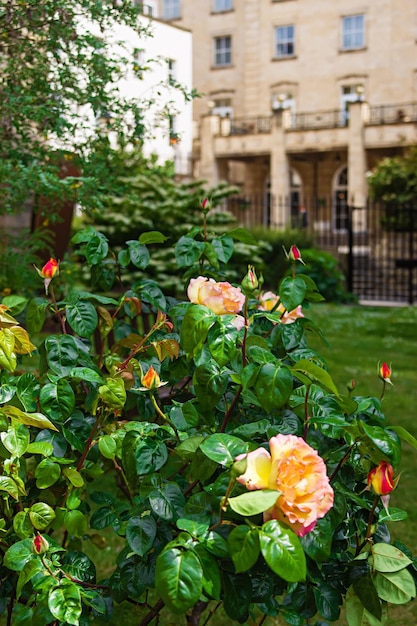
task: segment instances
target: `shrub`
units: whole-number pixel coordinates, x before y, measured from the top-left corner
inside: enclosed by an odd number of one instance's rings
[[[132,267],[144,271],[150,263],[148,247],[164,240],[160,232],[145,233],[113,254],[104,235],[90,227],[76,234],[73,243],[89,268],[96,287],[84,291],[68,289],[53,261],[39,270],[47,293],[28,302],[25,327],[34,335],[52,315],[58,329],[41,340],[36,371],[20,360],[35,350],[28,333],[12,315],[22,311],[22,298],[8,296],[0,306],[0,414],[1,566],[0,608],[9,624],[86,625],[94,615],[111,624],[117,620],[117,605],[126,602],[136,605],[138,626],[150,624],[166,608],[196,625],[212,600],[222,604],[229,618],[242,624],[255,611],[297,624],[337,620],[344,602],[351,624],[381,623],[388,602],[405,603],[415,596],[415,568],[409,548],[391,544],[387,523],[405,519],[405,510],[389,507],[389,497],[397,482],[402,438],[417,449],[417,442],[405,429],[388,424],[381,405],[391,370],[384,362],[379,371],[380,398],[343,395],[336,387],[321,355],[308,348],[307,334],[319,330],[303,315],[302,304],[322,298],[311,276],[294,273],[299,251],[292,248],[292,273],[280,283],[279,295],[260,293],[255,269],[251,266],[238,286],[217,279],[225,274],[236,241],[246,244],[252,240],[241,228],[224,234],[211,234],[204,225],[181,237],[175,247],[175,259],[187,278],[187,303],[165,296],[158,283],[143,275],[114,299],[100,294]],[[102,573],[84,544],[101,545],[106,534],[113,533],[122,548],[114,557],[114,571]]]

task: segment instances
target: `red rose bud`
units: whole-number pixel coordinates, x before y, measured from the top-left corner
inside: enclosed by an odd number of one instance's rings
[[[301,254],[298,248],[294,245],[292,245],[290,249],[289,256],[290,259],[294,261],[298,261],[303,262],[301,256]]]
[[[353,379],[347,384],[347,388],[349,392],[351,392],[355,389],[356,385],[355,381]]]
[[[211,204],[208,198],[204,198],[201,204],[203,211],[207,212],[210,210],[211,206]]]
[[[394,471],[392,465],[385,461],[381,461],[378,465],[369,472],[367,478],[368,488],[372,488],[375,493],[380,496],[384,496],[390,493],[396,487],[396,482],[393,477]]]
[[[45,554],[48,551],[49,547],[49,543],[42,535],[38,534],[33,538],[32,546],[34,552],[39,555]]]
[[[59,265],[58,263],[55,259],[51,258],[50,259],[43,267],[41,271],[41,273],[42,277],[48,279],[52,279],[58,271],[58,267]]]
[[[151,365],[148,370],[142,379],[142,386],[147,390],[151,390],[155,389],[159,387],[161,383],[160,378],[158,374]]]
[[[385,382],[392,384],[392,381],[390,380],[391,374],[391,369],[385,361],[381,366],[379,370],[379,375],[381,379]]]

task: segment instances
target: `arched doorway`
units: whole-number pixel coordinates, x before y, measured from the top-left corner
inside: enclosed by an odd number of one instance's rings
[[[334,231],[341,232],[345,232],[348,228],[348,222],[349,218],[348,209],[348,169],[345,165],[338,169],[333,178],[332,193],[332,227]]]

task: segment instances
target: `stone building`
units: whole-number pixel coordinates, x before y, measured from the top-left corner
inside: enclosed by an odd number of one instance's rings
[[[322,228],[341,231],[346,227],[347,203],[364,206],[367,195],[366,173],[383,157],[402,153],[407,146],[417,143],[417,4],[414,0],[329,0],[151,0],[160,18],[191,30],[193,34],[193,86],[201,95],[194,103],[194,121],[196,128],[193,150],[195,173],[213,183],[223,179],[238,185],[247,196],[261,198],[261,211],[255,219],[273,226],[288,224],[290,219],[321,208]],[[356,230],[361,228],[361,211],[356,211]]]

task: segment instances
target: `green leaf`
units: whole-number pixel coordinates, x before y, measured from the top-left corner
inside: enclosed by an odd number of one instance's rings
[[[236,352],[237,346],[237,338],[239,334],[238,330],[232,326],[226,326],[221,320],[217,320],[215,324],[209,329],[207,339],[209,351],[220,367],[225,365],[232,360]]]
[[[45,321],[46,317],[46,310],[50,303],[44,298],[36,297],[31,300],[28,305],[26,312],[26,327],[30,335],[35,335],[41,331]]]
[[[89,528],[88,522],[86,517],[81,511],[77,510],[70,510],[65,513],[64,518],[64,525],[69,534],[78,537],[82,537],[88,532]]]
[[[114,459],[116,454],[117,444],[115,439],[109,435],[103,435],[99,440],[98,445],[100,453],[107,459]]]
[[[217,463],[228,467],[232,465],[238,455],[247,453],[249,444],[234,436],[221,433],[208,436],[201,444],[200,448],[202,451],[208,458]]]
[[[390,426],[390,430],[395,432],[399,437],[408,443],[417,450],[417,439],[408,432],[404,427],[400,426]]]
[[[219,238],[215,237],[212,239],[211,244],[213,247],[220,262],[227,263],[230,259],[233,253],[234,249],[234,245],[233,238],[227,235],[223,234]]]
[[[137,484],[137,477],[146,474],[159,470],[166,462],[168,458],[168,452],[165,443],[161,442],[149,437],[144,437],[133,431],[129,431],[123,439],[122,450],[122,462],[130,484]]]
[[[396,547],[392,545],[384,543],[376,543],[371,548],[372,569],[379,572],[394,572],[399,571],[407,567],[413,563],[403,552]]]
[[[80,589],[76,584],[69,580],[64,578],[60,582],[59,586],[54,588],[49,592],[48,599],[48,606],[50,611],[55,618],[70,625],[79,626],[79,619],[81,615],[82,609]]]
[[[2,298],[2,305],[6,306],[9,310],[9,315],[16,316],[24,310],[28,302],[28,299],[22,296],[16,295],[12,295],[6,296]]]
[[[220,570],[216,560],[210,553],[205,550],[202,544],[197,544],[193,546],[193,550],[197,555],[203,569],[203,592],[209,597],[219,601],[221,596],[221,579]]]
[[[33,426],[37,428],[45,429],[58,430],[54,425],[47,417],[40,413],[27,413],[22,411],[16,407],[10,405],[2,408],[1,411],[9,417],[19,422],[28,426]]]
[[[406,569],[401,569],[403,570],[392,572],[377,572],[374,577],[374,583],[377,590],[378,594],[381,599],[393,604],[405,604],[415,597],[416,593],[416,588],[412,574]]]
[[[179,268],[188,267],[194,264],[201,256],[204,252],[205,246],[205,242],[200,242],[188,236],[182,236],[176,244],[174,249],[176,261]]]
[[[379,620],[381,620],[382,614],[382,605],[372,578],[368,570],[365,575],[356,578],[353,583],[353,587],[357,595],[360,599],[365,609],[374,617]]]
[[[118,410],[123,409],[126,402],[126,391],[123,379],[121,378],[108,378],[105,385],[100,386],[98,391],[101,398],[106,406],[114,410]]]
[[[198,305],[191,305],[187,310],[184,316],[181,327],[181,345],[187,354],[192,356],[200,352],[205,341],[209,330],[216,320],[216,316],[211,310],[204,306]]]
[[[40,530],[45,530],[56,517],[55,511],[47,503],[39,502],[34,504],[30,507],[29,512],[30,519],[35,529]]]
[[[208,241],[204,242],[204,255],[212,267],[213,267],[218,270],[219,270],[220,267],[218,258],[216,252],[214,248]]]
[[[360,428],[366,435],[372,444],[367,446],[367,450],[375,462],[379,462],[381,459],[381,453],[391,461],[395,467],[398,465],[400,460],[401,452],[400,440],[396,434],[379,426],[371,426],[362,421],[358,422]]]
[[[142,233],[139,237],[139,242],[144,245],[147,245],[157,243],[163,243],[169,238],[158,231],[149,231]]]
[[[257,528],[250,528],[247,526],[237,526],[232,530],[227,539],[229,551],[235,566],[236,573],[247,571],[256,563],[260,552],[259,535]]]
[[[31,411],[35,412],[37,408],[36,400],[39,395],[40,386],[38,380],[31,373],[27,373],[19,377],[17,384],[17,395],[19,399],[22,404],[25,411],[31,412]]]
[[[94,333],[98,323],[98,317],[97,312],[94,306],[91,302],[83,300],[78,300],[76,303],[67,305],[65,310],[66,318],[73,331],[81,337],[88,338]]]
[[[340,592],[330,585],[324,582],[320,581],[317,587],[315,586],[313,590],[317,608],[321,616],[332,622],[336,621],[339,617],[340,613],[340,606],[342,603],[342,597]]]
[[[150,279],[141,280],[139,284],[140,294],[142,300],[148,303],[152,306],[157,310],[166,311],[166,299],[162,291],[156,282]]]
[[[276,490],[271,490],[265,489],[263,490],[256,490],[247,492],[235,497],[230,498],[228,502],[233,511],[243,516],[252,516],[263,512],[274,506],[280,494],[280,492]]]
[[[329,373],[311,361],[306,359],[300,359],[290,368],[296,377],[298,373],[304,374],[311,383],[315,383],[324,389],[338,396],[338,391]]]
[[[76,488],[79,488],[84,486],[84,480],[81,474],[73,467],[65,467],[62,472],[63,474],[72,486]]]
[[[53,372],[59,376],[63,377],[69,374],[72,368],[76,366],[79,354],[75,339],[69,335],[51,335],[45,339],[45,347],[48,365]]]
[[[177,548],[165,549],[157,558],[155,574],[155,586],[158,594],[169,608],[176,613],[183,613],[194,606],[199,599],[202,592],[203,584],[203,570],[200,560],[196,554],[190,551],[183,551]]]
[[[58,463],[56,463],[49,459],[43,459],[37,466],[35,471],[36,485],[39,489],[47,489],[58,481],[60,477],[61,473],[61,469]]]
[[[27,582],[28,582],[35,576],[40,574],[44,576],[48,575],[47,571],[39,559],[33,559],[28,561],[20,572],[16,587],[16,598],[19,599],[23,588]]]
[[[346,598],[345,602],[346,606],[346,617],[349,626],[383,626],[385,619],[382,621],[379,620],[366,610],[361,601],[354,591],[353,586],[350,586],[346,594]]]
[[[185,499],[180,489],[176,483],[169,483],[163,485],[161,488],[153,490],[149,495],[149,503],[156,516],[168,521],[173,521],[183,516],[184,512]]]
[[[3,491],[7,492],[10,496],[17,500],[19,499],[19,491],[16,482],[10,477],[4,476],[0,476],[0,492]]]
[[[224,571],[222,572],[223,580],[223,589],[224,595],[223,600],[225,613],[234,621],[238,621],[241,625],[248,619],[252,593],[250,577],[245,574],[234,574]]]
[[[408,513],[402,509],[394,508],[389,508],[389,514],[384,510],[379,513],[378,520],[379,523],[394,522],[402,521],[408,518]]]
[[[258,246],[259,243],[250,232],[245,229],[241,227],[238,227],[228,231],[228,235],[234,239],[243,243],[250,245]]]
[[[71,386],[67,380],[62,378],[56,382],[58,383],[47,383],[41,388],[40,397],[40,404],[43,411],[51,418],[58,421],[63,421],[73,413],[75,406],[75,395]]]
[[[271,520],[263,524],[260,534],[260,541],[261,551],[267,563],[272,570],[282,578],[290,582],[297,582],[305,580],[306,576],[306,564],[305,555],[299,540],[295,533],[290,529],[283,528],[277,520]]]
[[[86,367],[75,367],[70,370],[68,377],[82,380],[86,382],[96,383],[101,384],[104,382],[104,378],[102,374],[90,368]]]
[[[266,363],[260,369],[255,384],[255,389],[257,397],[261,405],[267,412],[271,412],[284,406],[288,400],[291,394],[293,386],[293,380],[291,372],[289,368],[285,366],[279,366],[272,363]]]
[[[148,249],[138,241],[131,240],[126,242],[129,248],[129,254],[132,264],[136,267],[140,269],[145,269],[149,265],[150,259],[150,255]]]
[[[74,550],[66,553],[63,557],[62,560],[63,569],[71,576],[81,581],[84,581],[90,583],[94,583],[96,579],[96,569],[94,564],[86,554]]]
[[[155,520],[150,516],[145,517],[131,517],[128,521],[126,528],[126,536],[127,542],[131,550],[136,554],[143,557],[152,547],[156,534],[157,528]]]
[[[280,301],[288,311],[292,311],[298,306],[303,303],[307,289],[305,281],[301,277],[297,276],[293,278],[287,277],[282,280],[279,290]]]
[[[88,240],[84,251],[87,261],[89,265],[96,265],[106,258],[108,253],[109,247],[107,238],[103,234],[93,230]]]
[[[1,432],[1,440],[4,446],[13,456],[22,457],[26,451],[30,441],[29,430],[24,424],[18,423],[12,423],[7,432]]]
[[[24,539],[13,544],[5,553],[3,561],[4,566],[14,571],[22,571],[26,564],[35,557],[32,546],[32,539]]]
[[[201,363],[195,370],[193,378],[194,390],[202,408],[209,411],[214,407],[226,391],[229,379],[228,374],[222,370],[215,361]]]

